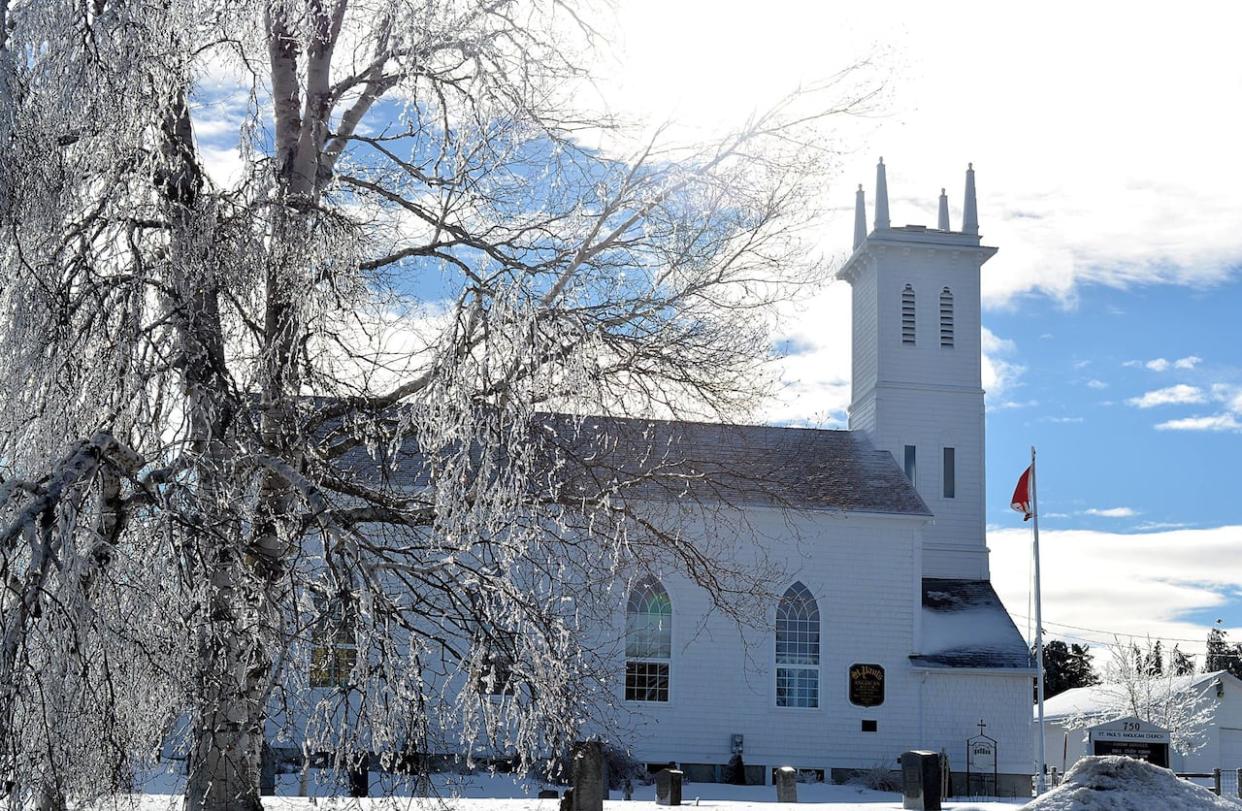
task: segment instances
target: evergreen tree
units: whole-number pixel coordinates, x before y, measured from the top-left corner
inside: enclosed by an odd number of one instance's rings
[[[1193,657],[1188,656],[1182,652],[1176,643],[1169,656],[1169,667],[1173,675],[1178,676],[1189,675],[1193,675],[1195,671],[1195,666]]]
[[[1157,640],[1148,652],[1146,658],[1145,666],[1146,670],[1149,675],[1158,676],[1164,673],[1162,646],[1161,641]]]
[[[1230,644],[1227,639],[1227,632],[1218,627],[1214,627],[1209,633],[1207,643],[1207,650],[1203,672],[1207,673],[1225,670],[1242,679],[1242,644]]]
[[[1045,643],[1044,650],[1045,690],[1043,698],[1047,699],[1070,689],[1098,684],[1100,680],[1093,668],[1088,645],[1068,644],[1058,639]],[[1038,698],[1037,691],[1033,695]]]

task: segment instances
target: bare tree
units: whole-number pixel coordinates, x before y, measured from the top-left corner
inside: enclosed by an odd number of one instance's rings
[[[259,808],[259,766],[265,733],[299,729],[305,747],[350,762],[363,752],[428,752],[446,734],[462,752],[491,747],[529,761],[557,752],[608,693],[588,636],[614,609],[612,583],[635,572],[677,567],[738,618],[763,587],[762,570],[729,563],[727,533],[685,532],[687,515],[719,502],[702,469],[634,422],[617,437],[544,412],[737,417],[765,392],[770,306],[823,275],[805,241],[828,164],[822,122],[868,100],[848,71],[814,92],[798,94],[711,143],[677,143],[663,130],[634,149],[631,134],[572,102],[600,36],[592,12],[555,0],[276,0],[202,4],[0,0],[0,378],[8,382],[0,426],[0,792],[50,808],[124,789],[170,737],[186,740],[189,809]],[[242,136],[243,178],[232,187],[211,182],[194,136],[194,100],[205,71],[236,71],[253,88]],[[306,662],[337,688],[308,692]],[[323,641],[351,643],[342,659]],[[620,446],[626,462],[602,464]]]

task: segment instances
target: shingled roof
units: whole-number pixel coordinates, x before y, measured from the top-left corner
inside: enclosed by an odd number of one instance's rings
[[[532,489],[551,492],[567,502],[606,494],[615,497],[783,507],[804,510],[827,510],[925,516],[932,514],[888,452],[875,449],[862,432],[543,413],[533,419],[532,436],[544,460],[533,473]],[[392,485],[416,489],[430,485],[433,465],[410,438],[397,448],[354,448],[336,463],[339,470],[366,479],[382,478]]]
[[[565,472],[564,495],[587,494],[618,483],[629,497],[718,499],[729,504],[930,516],[930,511],[888,452],[875,449],[862,432],[606,417],[574,417],[551,413],[540,418],[540,432],[556,450]]]
[[[927,578],[922,580],[921,654],[909,657],[914,665],[930,668],[1011,669],[1017,671],[1034,670],[1034,661],[1027,646],[989,581]]]

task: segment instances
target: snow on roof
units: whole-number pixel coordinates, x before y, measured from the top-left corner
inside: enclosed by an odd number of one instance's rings
[[[1212,809],[1238,809],[1238,805],[1225,798],[1215,796],[1210,790],[1179,778],[1171,771],[1140,760],[1120,756],[1084,757],[1068,772],[1060,786],[1022,807],[1021,811],[1208,811]]]
[[[1047,721],[1079,715],[1106,714],[1117,705],[1117,696],[1124,690],[1118,683],[1102,683],[1097,685],[1071,689],[1045,700],[1044,714]],[[1162,686],[1166,684],[1170,692],[1178,693],[1223,677],[1234,678],[1226,671],[1216,671],[1211,673],[1169,677],[1162,682]]]
[[[989,582],[985,580],[967,580],[924,578],[923,583],[921,653],[910,658],[913,663],[922,667],[1032,670],[1034,666],[1027,646]]]

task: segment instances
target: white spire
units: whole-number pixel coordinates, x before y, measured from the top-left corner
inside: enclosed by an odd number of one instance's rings
[[[875,217],[874,228],[879,229],[888,229],[890,224],[885,165],[881,156],[877,166]]]
[[[968,164],[968,169],[966,175],[966,182],[963,215],[963,233],[974,235],[979,235],[979,227],[977,211],[975,179],[973,164]]]
[[[865,197],[863,188],[860,183],[856,195],[856,201],[855,222],[853,247],[857,249],[865,240],[867,232],[866,228]]]
[[[950,225],[948,201],[945,189],[942,186],[939,202],[938,229],[942,231],[950,231]]]

